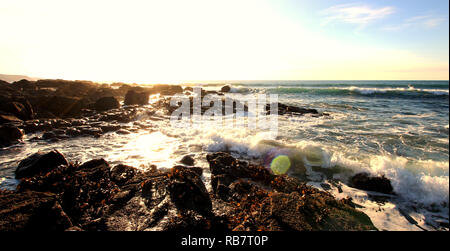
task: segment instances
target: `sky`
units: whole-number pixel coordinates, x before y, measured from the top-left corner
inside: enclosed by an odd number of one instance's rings
[[[404,0],[388,1],[382,0],[360,1],[316,0],[134,0],[119,1],[110,0],[0,0],[0,73],[26,75],[33,77],[146,83],[218,80],[449,80],[449,0]]]

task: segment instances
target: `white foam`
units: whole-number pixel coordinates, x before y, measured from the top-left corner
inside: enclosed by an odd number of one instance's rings
[[[308,141],[302,141],[293,145],[279,144],[268,144],[266,140],[262,143],[254,143],[261,139],[261,135],[256,136],[240,135],[235,133],[228,136],[221,134],[211,134],[212,140],[208,146],[208,151],[230,151],[256,158],[264,155],[264,153],[274,147],[283,147],[287,149],[291,149],[292,158],[298,160],[306,167],[338,168],[344,172],[340,175],[336,176],[341,178],[345,182],[349,175],[359,172],[368,172],[374,175],[385,175],[391,182],[395,192],[404,199],[418,204],[420,206],[429,206],[433,204],[440,205],[448,205],[449,201],[449,163],[437,161],[429,160],[424,161],[404,158],[405,157],[360,154],[349,149],[345,149],[341,147],[341,151],[324,146],[319,143]]]
[[[425,92],[430,93],[434,95],[449,95],[449,90],[447,89],[421,89],[415,88],[411,86],[407,88],[398,87],[396,88],[378,88],[360,87],[353,86],[349,87],[334,87],[333,89],[343,90],[347,90],[360,93],[360,94],[367,95],[378,93],[397,92]]]

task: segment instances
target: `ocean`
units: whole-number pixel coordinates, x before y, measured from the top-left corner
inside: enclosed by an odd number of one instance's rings
[[[274,137],[264,130],[251,129],[243,125],[230,128],[217,126],[214,121],[205,121],[201,128],[172,128],[168,119],[157,120],[144,115],[137,121],[129,123],[131,128],[138,123],[146,123],[150,129],[135,130],[129,135],[106,134],[99,138],[83,137],[51,142],[33,140],[42,134],[26,135],[23,144],[0,149],[0,187],[13,189],[19,183],[14,178],[14,171],[20,160],[37,151],[59,150],[71,161],[83,162],[95,158],[104,158],[111,163],[122,163],[145,169],[155,164],[159,168],[171,168],[182,156],[191,155],[197,160],[196,165],[205,168],[204,179],[209,183],[209,172],[205,157],[208,152],[228,151],[237,157],[264,164],[264,158],[274,151],[288,151],[293,164],[287,174],[304,179],[311,185],[331,193],[338,198],[351,197],[356,206],[368,215],[379,230],[435,230],[446,224],[448,230],[449,200],[449,81],[216,81],[193,84],[199,85],[208,90],[218,90],[225,85],[231,85],[231,92],[227,95],[237,99],[242,95],[259,94],[277,94],[280,103],[315,109],[330,115],[321,117],[311,116],[280,116],[278,120],[278,135]],[[391,181],[395,194],[389,195],[355,189],[348,185],[348,179],[358,172],[367,172],[374,175],[383,175]],[[224,123],[232,123],[232,118],[226,118]],[[152,97],[151,102],[155,102],[159,97]],[[299,172],[306,169],[306,173]]]

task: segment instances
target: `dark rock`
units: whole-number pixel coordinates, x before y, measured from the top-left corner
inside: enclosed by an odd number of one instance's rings
[[[187,155],[183,157],[180,161],[180,163],[181,163],[188,166],[193,166],[195,163],[195,161],[191,156]]]
[[[0,189],[0,231],[62,231],[68,228],[72,227],[72,222],[62,209],[55,195],[53,194],[30,191],[26,191],[21,193],[7,192],[2,192]]]
[[[21,140],[24,135],[23,131],[14,125],[5,124],[1,126],[0,127],[0,146],[9,146],[17,143]]]
[[[18,166],[15,172],[16,179],[28,178],[38,174],[50,171],[55,168],[61,165],[67,165],[69,164],[65,157],[61,153],[56,150],[51,151],[45,154],[41,152],[38,152],[21,161]]]
[[[285,175],[275,176],[265,169],[242,161],[237,160],[227,153],[214,153],[207,156],[211,171],[211,183],[215,196],[213,213],[223,215],[228,220],[230,229],[241,231],[255,231],[259,230],[278,231],[283,230],[287,231],[336,230],[375,230],[370,218],[344,201],[338,201],[328,193],[311,187],[294,178]]]
[[[226,93],[230,92],[231,91],[231,87],[229,85],[225,85],[227,86],[223,86],[221,89],[221,92]]]
[[[62,129],[55,129],[53,132],[54,134],[58,136],[66,134],[66,130]]]
[[[302,108],[294,106],[286,105],[287,104],[278,103],[278,115],[293,115],[302,116],[306,114],[318,115],[318,116],[322,115],[315,109],[312,109]],[[266,106],[266,110],[267,114],[269,114],[271,110],[271,106],[275,105],[273,104],[267,104]]]
[[[121,129],[115,132],[118,134],[125,135],[127,135],[131,133],[131,132],[125,129]]]
[[[121,126],[117,124],[103,124],[101,125],[100,126],[101,130],[102,128],[103,133],[113,132],[121,129]]]
[[[177,166],[172,168],[170,178],[171,176],[171,181],[168,188],[170,192],[171,199],[175,204],[179,208],[184,209],[188,209],[196,211],[203,215],[207,215],[211,213],[212,206],[211,201],[205,186],[200,177],[194,172],[188,168],[181,166]]]
[[[11,86],[16,89],[25,92],[33,92],[37,90],[37,86],[36,86],[35,82],[30,81],[25,79],[23,79],[12,83]]]
[[[23,122],[22,120],[13,115],[0,114],[0,126],[1,124],[10,123],[19,123]]]
[[[57,135],[53,132],[46,132],[42,135],[42,139],[45,140],[53,139],[57,137]]]
[[[162,95],[174,95],[180,93],[180,94],[183,93],[183,89],[181,86],[177,85],[154,85],[152,89],[152,93],[158,93]]]
[[[147,105],[149,102],[149,93],[145,92],[137,92],[133,90],[129,90],[125,96],[124,104],[127,105]]]
[[[126,182],[130,180],[138,173],[136,169],[133,167],[125,165],[120,164],[116,166],[111,170],[111,180],[113,181],[120,186],[125,184]]]
[[[373,177],[371,176],[367,173],[359,173],[350,178],[350,185],[356,188],[369,191],[373,191],[387,194],[391,194],[393,192],[393,188],[389,179],[388,180],[385,176],[377,177]]]
[[[80,98],[75,98],[63,96],[52,96],[54,97],[46,98],[44,97],[39,101],[38,106],[40,112],[43,111],[49,112],[56,116],[61,118],[64,117],[74,117],[80,115],[82,110],[88,107],[88,101],[84,99]]]
[[[10,114],[22,120],[29,120],[33,118],[34,116],[34,112],[32,107],[28,100],[16,100],[18,101],[13,101],[1,104],[0,105],[0,111],[2,111]]]
[[[118,100],[116,98],[112,97],[105,97],[98,99],[94,105],[95,109],[98,111],[106,111],[108,110],[120,108],[120,104]]]
[[[102,129],[88,126],[81,126],[83,127],[79,127],[76,129],[80,130],[81,134],[93,136],[99,136],[103,133]]]
[[[55,194],[62,209],[53,214],[58,215],[64,213],[72,223],[59,228],[65,230],[85,230],[89,231],[146,230],[171,230],[180,231],[197,230],[201,231],[210,230],[220,231],[233,230],[247,231],[266,230],[301,230],[375,230],[369,218],[357,210],[346,200],[337,201],[330,194],[311,187],[294,178],[284,175],[278,176],[272,175],[267,169],[234,158],[226,153],[214,153],[207,156],[210,166],[214,193],[208,192],[201,178],[202,169],[196,167],[176,166],[165,172],[153,168],[149,171],[143,172],[127,165],[118,165],[111,169],[108,163],[103,159],[92,160],[81,165],[76,164],[60,165],[48,171],[22,180],[12,198],[18,200],[27,193],[45,192]],[[2,207],[5,203],[0,203],[0,230],[3,223]],[[33,224],[33,228],[38,229],[46,222],[39,221]],[[7,211],[6,218],[16,214],[11,211]],[[51,227],[54,221],[49,219]]]
[[[17,188],[20,193],[29,190],[54,193],[58,196],[61,206],[66,214],[69,216],[74,225],[78,225],[84,230],[92,231],[105,230],[104,220],[102,218],[107,203],[111,200],[112,194],[118,191],[118,187],[110,180],[110,168],[107,162],[102,159],[98,159],[87,162],[80,166],[74,165],[65,166],[61,165],[51,170],[47,173],[40,174],[28,179],[23,179]]]
[[[66,133],[68,136],[75,137],[82,135],[82,132],[79,130],[75,128],[68,128],[66,131]]]

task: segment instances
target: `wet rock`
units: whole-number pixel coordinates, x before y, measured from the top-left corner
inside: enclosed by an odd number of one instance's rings
[[[100,126],[100,127],[103,132],[104,133],[113,132],[121,129],[121,126],[117,124],[103,124],[101,125]]]
[[[94,105],[94,108],[98,111],[105,111],[120,108],[120,104],[118,100],[116,98],[112,97],[104,97],[99,99],[98,99]]]
[[[22,120],[13,115],[1,114],[0,115],[0,126],[1,124],[10,123],[19,123],[23,122]]]
[[[65,213],[58,202],[57,197],[53,194],[32,191],[28,191],[20,193],[10,192],[5,192],[0,190],[0,231],[62,231],[73,226],[69,217]]]
[[[212,175],[211,182],[215,198],[213,213],[223,215],[227,220],[231,229],[239,231],[255,231],[259,230],[278,231],[282,230],[289,231],[334,230],[376,230],[368,216],[358,211],[343,201],[338,201],[328,193],[311,187],[294,178],[285,175],[275,176],[265,169],[236,159],[227,153],[214,153],[207,156]]]
[[[279,103],[277,104],[278,108],[278,115],[291,115],[302,116],[306,114],[310,114],[318,116],[322,115],[315,109],[312,109],[302,108],[294,106],[287,105],[285,104]],[[271,111],[271,106],[275,105],[273,104],[267,104],[266,107],[267,114],[269,114]]]
[[[22,180],[18,187],[19,192],[29,191],[29,190],[55,193],[58,197],[62,208],[72,221],[74,225],[80,226],[84,230],[92,231],[97,230],[105,230],[104,222],[102,216],[106,205],[118,188],[110,179],[110,168],[108,163],[102,159],[98,159],[87,162],[80,166],[72,164],[67,166],[61,165],[53,169],[48,172],[37,175],[31,178]]]
[[[170,194],[172,200],[178,208],[187,209],[193,210],[198,212],[203,215],[207,215],[211,213],[212,206],[211,201],[205,186],[200,177],[200,176],[189,168],[184,167],[180,166],[172,167],[170,178],[171,176],[171,181],[168,187]]]
[[[19,101],[13,101],[0,104],[0,111],[2,111],[10,114],[22,120],[29,120],[33,118],[34,114],[33,109],[31,105],[28,100],[23,99]]]
[[[71,137],[76,137],[82,135],[82,132],[79,130],[75,128],[69,128],[66,130],[66,134]]]
[[[149,102],[149,93],[147,92],[137,92],[133,90],[129,90],[125,96],[124,104],[127,105],[147,105]]]
[[[131,132],[125,129],[121,129],[117,131],[116,132],[116,133],[122,135],[126,135],[131,134]]]
[[[120,164],[116,166],[111,170],[111,180],[113,181],[120,186],[124,185],[127,181],[131,180],[138,172],[135,168],[130,166]]]
[[[42,139],[45,140],[53,139],[57,137],[57,135],[53,132],[46,132],[42,135]]]
[[[193,166],[195,163],[195,161],[191,156],[187,155],[183,157],[180,161],[180,163],[181,163],[188,166]]]
[[[21,161],[18,166],[15,172],[16,179],[28,178],[41,173],[47,172],[61,165],[65,165],[65,166],[69,164],[65,157],[61,153],[56,150],[51,151],[45,154],[41,152],[38,152]]]
[[[393,188],[389,179],[388,180],[385,176],[377,177],[373,177],[369,175],[371,174],[365,173],[359,173],[350,178],[350,184],[352,187],[364,190],[378,192],[382,193],[389,194],[393,193]]]
[[[118,165],[111,169],[108,163],[101,158],[81,164],[60,165],[50,170],[22,180],[13,196],[20,198],[24,193],[45,192],[54,194],[73,226],[60,227],[65,230],[76,226],[78,230],[98,231],[135,230],[174,230],[178,231],[197,230],[241,230],[245,231],[266,230],[368,230],[375,229],[367,216],[351,207],[344,201],[337,201],[329,194],[310,187],[292,177],[273,175],[264,168],[234,158],[226,153],[208,154],[212,178],[219,187],[214,188],[213,194],[208,193],[201,177],[201,168],[181,166],[176,166],[166,172],[154,169],[144,172],[127,165]],[[35,228],[44,223],[38,222]]]
[[[3,124],[5,125],[0,126],[0,146],[9,146],[17,143],[21,140],[24,135],[24,132],[16,126],[8,124]]]
[[[231,87],[229,85],[225,85],[227,86],[223,86],[221,89],[221,92],[226,93],[230,92],[231,91]]]
[[[53,132],[54,133],[58,136],[66,134],[66,130],[62,129],[57,129],[53,130]]]
[[[79,131],[80,129],[81,134],[92,136],[99,136],[103,133],[102,129],[88,126],[82,126],[77,128]]]
[[[76,116],[80,114],[82,109],[88,107],[81,99],[77,98],[68,97],[62,96],[54,96],[50,98],[42,97],[39,103],[39,110],[50,112],[54,115],[58,117],[65,117]]]

